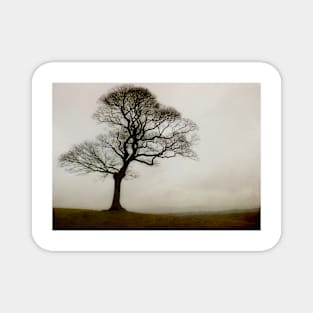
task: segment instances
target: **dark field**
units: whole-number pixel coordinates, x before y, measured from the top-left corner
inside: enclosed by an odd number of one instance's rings
[[[129,212],[100,211],[80,209],[69,209],[55,208],[53,211],[53,230],[103,230],[114,229],[118,230],[125,229],[136,229],[140,230],[153,229],[162,230],[160,229],[177,230],[181,229],[234,230],[260,230],[260,210],[251,210],[247,211],[197,214],[149,214]]]

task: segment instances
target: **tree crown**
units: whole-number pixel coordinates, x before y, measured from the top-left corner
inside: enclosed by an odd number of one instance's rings
[[[196,133],[197,125],[189,119],[183,118],[175,108],[161,105],[153,94],[146,88],[129,85],[123,85],[112,90],[107,94],[99,98],[97,110],[92,117],[101,124],[105,125],[104,132],[93,142],[86,141],[81,144],[73,146],[68,152],[61,155],[59,159],[60,165],[72,172],[83,174],[93,172],[97,172],[104,176],[110,174],[115,175],[119,174],[123,177],[127,174],[131,174],[129,167],[130,163],[136,162],[151,166],[157,164],[158,159],[180,156],[196,159],[198,155],[191,149],[197,139]]]

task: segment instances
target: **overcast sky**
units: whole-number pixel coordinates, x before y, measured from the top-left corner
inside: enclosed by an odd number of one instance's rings
[[[149,89],[163,105],[175,107],[184,117],[189,118],[198,124],[200,139],[195,149],[199,157],[199,161],[181,157],[160,160],[160,165],[151,167],[136,163],[134,169],[140,177],[122,182],[121,203],[125,208],[132,211],[161,212],[179,212],[251,209],[260,208],[260,84],[135,84]],[[104,179],[95,174],[82,175],[78,176],[67,172],[57,164],[57,160],[61,153],[67,152],[72,145],[80,143],[85,140],[94,140],[96,136],[102,132],[104,126],[99,125],[91,118],[97,107],[97,99],[119,84],[93,84],[89,83],[75,84],[54,84],[53,89],[53,207],[65,208],[105,209],[110,206],[113,195],[113,178],[109,176]]]

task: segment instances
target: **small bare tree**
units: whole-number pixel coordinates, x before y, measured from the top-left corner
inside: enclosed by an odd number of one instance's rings
[[[161,105],[153,94],[147,88],[125,85],[114,89],[99,99],[97,109],[93,117],[100,123],[106,124],[105,132],[97,137],[95,142],[85,142],[74,146],[68,152],[61,155],[58,162],[70,172],[84,174],[95,172],[103,176],[112,175],[114,179],[114,192],[112,204],[109,210],[125,210],[120,203],[121,182],[125,176],[131,175],[130,164],[135,162],[150,166],[156,165],[157,159],[171,158],[179,156],[196,159],[198,155],[191,149],[197,138],[195,132],[198,126],[189,119],[182,118],[180,113],[174,108]]]

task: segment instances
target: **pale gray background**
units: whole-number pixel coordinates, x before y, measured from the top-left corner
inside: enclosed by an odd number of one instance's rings
[[[313,257],[312,244],[313,229],[312,190],[313,152],[311,145],[313,106],[312,92],[313,48],[311,41],[313,24],[311,3],[307,1],[207,1],[159,1],[155,2],[139,1],[29,1],[3,1],[0,6],[1,40],[1,141],[2,145],[1,166],[2,207],[1,212],[1,312],[73,312],[77,313],[94,312],[219,312],[308,312],[313,310],[311,291]],[[148,254],[58,253],[47,253],[38,248],[31,239],[31,74],[38,65],[50,60],[126,60],[263,60],[273,63],[282,73],[284,85],[284,187],[283,236],[279,245],[272,250],[264,253]]]
[[[132,169],[138,177],[134,179],[124,179],[122,183],[121,202],[126,209],[138,212],[164,212],[168,213],[223,211],[228,210],[252,210],[260,207],[260,85],[255,83],[245,84],[135,84],[149,89],[162,105],[174,107],[185,117],[197,123],[199,140],[193,148],[199,157],[197,161],[181,157],[159,160],[159,165],[152,167],[133,162]],[[97,174],[81,175],[70,174],[58,165],[58,158],[75,144],[79,144],[86,140],[93,140],[110,126],[106,124],[99,125],[92,117],[97,107],[98,98],[112,90],[118,84],[64,84],[60,83],[53,86],[53,208],[77,208],[102,210],[110,207],[113,195],[113,180],[110,175],[105,179]]]

